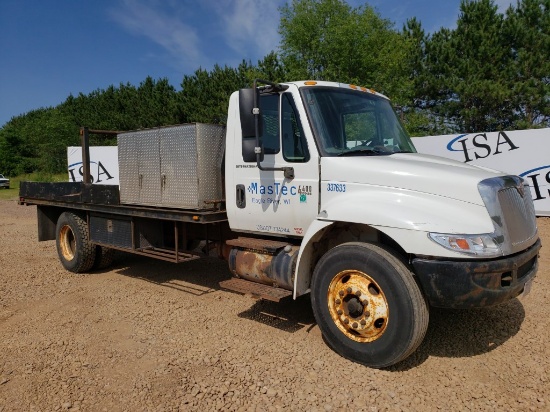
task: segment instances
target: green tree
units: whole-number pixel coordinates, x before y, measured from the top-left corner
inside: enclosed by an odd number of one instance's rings
[[[177,94],[174,87],[170,85],[166,78],[155,81],[149,75],[140,85],[137,89],[137,110],[138,108],[137,118],[141,127],[145,128],[177,123],[182,118],[177,103]]]
[[[436,116],[430,108],[429,101],[426,100],[426,62],[427,58],[426,49],[426,44],[428,37],[423,29],[420,21],[413,17],[406,22],[402,30],[402,34],[406,39],[409,46],[407,52],[403,65],[403,71],[407,77],[407,81],[403,83],[404,87],[402,93],[406,104],[398,108],[407,129],[412,136],[418,136],[435,135],[441,133],[445,128],[441,121],[441,117]]]
[[[353,9],[344,1],[336,0],[293,0],[291,4],[287,4],[281,8],[281,17],[279,29],[282,38],[280,46],[284,63],[289,71],[290,76],[296,79],[336,80],[333,76],[339,76],[339,72],[352,70],[354,65],[358,66],[358,59],[354,54],[349,59],[349,50],[355,43],[357,39],[349,39],[351,43],[346,42],[344,37],[355,24],[349,24]],[[342,60],[347,62],[347,68],[340,64]]]
[[[514,128],[519,129],[550,126],[550,0],[523,0],[518,2],[516,7],[510,7],[506,12],[505,34],[510,45],[513,58],[513,62],[509,71],[513,105],[517,118],[513,125]]]
[[[36,167],[28,160],[33,158],[33,148],[28,143],[20,127],[21,123],[24,122],[24,116],[19,116],[11,119],[0,131],[0,169],[2,173],[8,176],[12,176],[33,171]]]
[[[78,144],[78,129],[74,127],[72,119],[57,108],[45,108],[32,111],[24,115],[14,118],[0,130],[0,167],[7,175],[15,175],[37,171],[41,171],[49,173],[59,173],[66,169],[67,146]]]
[[[412,47],[407,38],[393,28],[393,24],[388,20],[383,18],[371,7],[367,5],[353,8],[343,0],[294,0],[289,4],[282,7],[280,26],[282,59],[289,76],[295,79],[306,79],[340,81],[372,87],[391,95],[396,99],[400,99],[406,94],[403,92],[408,74],[404,72],[404,60]]]
[[[261,60],[258,61],[257,67],[251,68],[250,75],[250,79],[257,78],[274,82],[292,81],[293,79],[289,78],[285,67],[276,52],[272,51]]]
[[[512,102],[512,93],[510,85],[511,51],[504,38],[504,16],[497,12],[497,7],[492,0],[461,0],[460,13],[455,30],[442,29],[429,38],[426,44],[426,69],[425,86],[423,99],[436,117],[445,119],[446,125],[452,130],[462,132],[491,131],[510,129],[515,115]]]
[[[61,173],[67,169],[67,147],[72,146],[78,146],[80,142],[78,131],[74,124],[73,119],[66,115],[63,111],[58,108],[53,108],[51,111],[45,112],[39,121],[38,127],[33,128],[33,132],[40,131],[37,135],[33,136],[36,140],[37,153],[36,164],[38,170],[48,173]]]
[[[294,0],[290,3],[282,7],[279,31],[281,35],[281,55],[288,77],[295,80],[306,79],[336,81],[369,87],[388,95],[395,105],[405,108],[413,107],[413,78],[410,74],[411,55],[416,47],[415,39],[402,32],[396,31],[390,21],[381,17],[373,8],[367,5],[354,8],[342,0]],[[413,117],[405,116],[405,121]]]
[[[211,72],[201,69],[197,70],[193,75],[185,75],[181,84],[182,89],[180,93],[180,106],[183,112],[183,118],[185,122],[200,122],[222,124],[226,124],[227,120],[227,115],[228,103],[231,93],[241,88],[249,87],[254,71],[250,64],[244,61],[236,69],[227,66],[223,67],[216,65]]]

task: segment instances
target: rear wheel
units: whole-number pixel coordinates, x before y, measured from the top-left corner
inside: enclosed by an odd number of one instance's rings
[[[93,265],[93,269],[105,269],[109,267],[113,262],[115,255],[115,249],[97,245],[95,255],[95,260]]]
[[[75,214],[70,212],[63,212],[60,216],[57,222],[56,231],[56,245],[59,258],[64,268],[69,271],[76,273],[81,273],[90,270],[94,264],[96,253],[96,246],[91,243],[88,238],[87,224],[82,218]]]
[[[429,316],[426,302],[409,269],[391,250],[370,243],[346,243],[327,252],[318,263],[313,274],[311,297],[314,315],[326,341],[333,350],[351,360],[376,368],[387,367],[407,358],[421,344],[427,329]]]

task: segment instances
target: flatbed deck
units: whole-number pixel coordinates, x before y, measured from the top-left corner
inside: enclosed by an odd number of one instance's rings
[[[68,182],[29,182],[25,181],[20,184],[19,205],[34,205],[58,207],[68,207],[72,209],[123,216],[147,218],[174,221],[198,223],[212,223],[228,221],[224,203],[220,201],[214,203],[211,208],[203,209],[186,209],[120,204],[120,198],[119,187],[115,185],[98,185]]]

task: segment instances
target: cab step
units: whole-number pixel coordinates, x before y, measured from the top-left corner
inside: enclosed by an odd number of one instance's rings
[[[222,281],[219,284],[221,288],[249,295],[255,298],[269,300],[269,301],[278,302],[282,299],[292,295],[292,291],[250,281],[238,278],[233,278],[228,280]]]
[[[244,249],[253,250],[270,253],[275,253],[279,250],[285,247],[290,244],[287,242],[277,241],[273,240],[263,239],[244,237],[239,237],[236,239],[231,239],[226,241],[227,245]]]

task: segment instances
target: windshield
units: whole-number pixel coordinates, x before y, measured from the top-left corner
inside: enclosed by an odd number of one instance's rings
[[[390,155],[394,153],[416,152],[411,140],[399,121],[387,99],[369,93],[346,89],[339,89],[331,87],[311,87],[301,89],[307,112],[311,123],[322,155],[333,156]]]

